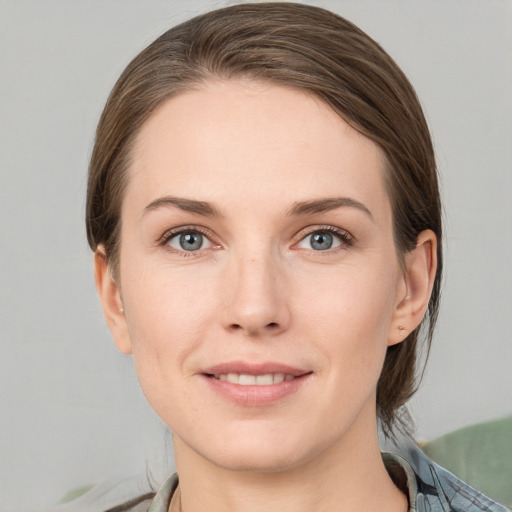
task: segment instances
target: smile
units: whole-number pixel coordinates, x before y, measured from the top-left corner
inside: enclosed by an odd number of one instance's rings
[[[212,375],[213,378],[222,381],[226,381],[230,383],[237,384],[244,386],[250,386],[255,385],[262,386],[266,386],[274,384],[278,384],[284,381],[290,381],[295,378],[292,374],[277,373],[273,374],[271,373],[260,375],[229,373],[225,374]]]
[[[204,369],[199,375],[210,390],[223,399],[242,407],[264,407],[288,398],[294,395],[311,381],[314,373],[309,369],[290,366],[284,364],[271,362],[258,364],[243,362],[238,362],[227,362]]]

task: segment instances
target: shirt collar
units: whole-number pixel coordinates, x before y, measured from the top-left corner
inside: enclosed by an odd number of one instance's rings
[[[399,488],[404,492],[403,485],[404,480],[406,485],[410,506],[409,512],[417,512],[415,507],[417,491],[416,478],[413,470],[406,460],[399,456],[394,454],[383,452],[382,457],[385,465],[391,477]],[[168,512],[172,497],[178,486],[178,476],[176,472],[166,481],[155,496],[147,512]]]

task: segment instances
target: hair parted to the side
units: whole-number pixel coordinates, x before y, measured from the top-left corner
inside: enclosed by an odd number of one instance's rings
[[[89,171],[86,214],[88,242],[94,251],[102,243],[114,278],[119,274],[120,214],[133,144],[143,124],[167,99],[184,91],[202,87],[212,80],[246,78],[265,81],[303,90],[320,98],[354,128],[378,144],[387,157],[386,181],[393,211],[395,244],[399,258],[415,247],[418,233],[430,228],[437,236],[438,267],[427,315],[421,326],[410,334],[404,342],[389,347],[377,391],[377,412],[385,432],[390,434],[396,421],[403,422],[398,412],[415,391],[418,383],[417,348],[421,330],[424,335],[424,352],[428,354],[439,307],[442,260],[442,236],[441,209],[434,152],[428,128],[420,104],[410,83],[389,55],[364,32],[340,16],[320,8],[295,3],[257,3],[231,6],[196,17],[167,31],[139,54],[124,71],[110,94],[99,123]]]

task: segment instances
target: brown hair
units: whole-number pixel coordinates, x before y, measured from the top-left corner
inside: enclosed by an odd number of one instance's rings
[[[426,350],[428,354],[439,305],[442,262],[441,244],[442,240],[441,209],[434,153],[428,128],[420,104],[410,83],[389,55],[373,40],[350,22],[326,10],[301,4],[285,3],[238,4],[201,15],[167,31],[144,50],[127,66],[110,94],[99,123],[89,171],[86,219],[88,241],[93,250],[103,243],[113,276],[119,272],[118,263],[121,218],[120,213],[132,146],[142,126],[161,104],[174,95],[203,85],[212,79],[233,79],[244,77],[271,82],[304,90],[320,98],[354,128],[378,144],[387,156],[386,180],[393,211],[395,244],[400,257],[415,247],[418,234],[425,229],[432,229],[438,237],[438,268],[426,318],[420,327],[411,333],[404,342],[389,347],[377,390],[378,415],[386,432],[390,432],[399,415],[399,410],[416,390],[418,380],[416,376],[417,345],[421,326],[425,328]]]

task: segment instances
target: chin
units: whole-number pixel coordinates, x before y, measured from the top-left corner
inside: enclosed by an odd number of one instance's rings
[[[289,470],[299,466],[316,457],[322,450],[323,446],[317,446],[317,442],[309,443],[303,433],[298,432],[294,435],[288,431],[285,436],[283,430],[276,434],[259,435],[254,430],[250,436],[243,430],[237,435],[223,433],[217,437],[213,436],[208,438],[208,444],[201,443],[192,448],[199,456],[215,466],[229,471],[259,473],[277,473]]]
[[[194,422],[186,422],[169,425],[175,436],[175,450],[177,463],[188,458],[194,464],[200,465],[204,463],[229,471],[259,473],[277,473],[284,472],[311,464],[330,463],[333,457],[337,457],[358,445],[363,437],[361,433],[369,432],[369,425],[376,429],[375,407],[373,399],[366,401],[360,409],[338,406],[343,411],[338,414],[319,412],[311,407],[308,414],[298,415],[294,407],[288,415],[288,410],[283,408],[272,413],[261,411],[258,418],[255,411],[249,419],[247,413],[241,419],[217,414],[203,415]]]
[[[252,450],[241,450],[228,451],[222,454],[216,453],[210,459],[211,463],[226,470],[239,472],[262,473],[277,473],[292,469],[300,465],[304,459],[296,450],[291,453],[285,453],[281,450],[262,450],[261,448]]]

